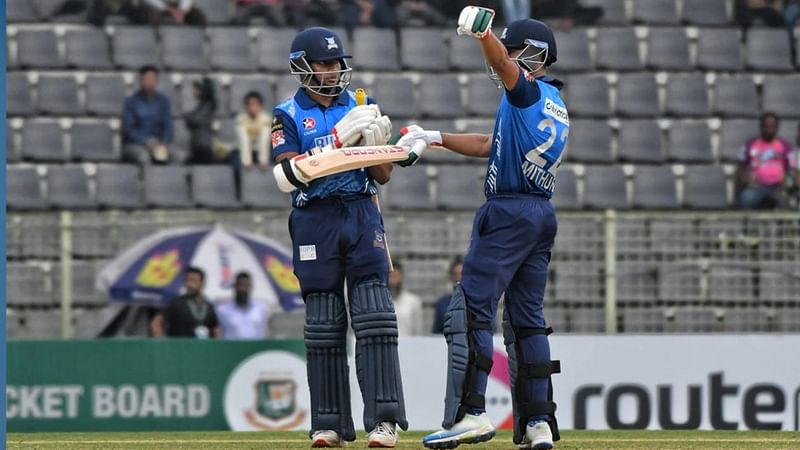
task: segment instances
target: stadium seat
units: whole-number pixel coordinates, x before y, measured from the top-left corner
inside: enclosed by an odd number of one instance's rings
[[[204,49],[204,43],[205,37],[202,29],[195,27],[186,27],[171,26],[160,28],[160,32],[162,51],[162,62],[165,68],[170,70],[185,71],[205,71],[209,70],[209,64]]]
[[[244,111],[244,98],[247,93],[253,91],[257,92],[262,96],[264,108],[266,112],[270,113],[272,108],[276,105],[276,101],[274,91],[274,87],[272,81],[262,76],[232,76],[230,86],[230,96],[229,109],[232,113],[236,113]]]
[[[730,21],[727,11],[727,0],[683,0],[683,10],[682,19],[686,22],[692,25],[714,25],[718,26],[728,24]]]
[[[797,294],[800,290],[800,270],[797,265],[785,262],[760,262],[759,279],[759,300],[763,303],[781,303],[796,304],[800,303]]]
[[[668,316],[664,326],[664,331],[670,333],[704,333],[721,331],[721,324],[718,320],[714,310],[710,308],[700,307],[680,307],[675,309],[673,313]]]
[[[89,194],[88,177],[82,168],[78,166],[60,166],[50,165],[47,170],[47,198],[50,205],[57,208],[66,209],[90,209],[95,207],[95,203]]]
[[[626,180],[622,168],[618,166],[593,166],[587,168],[584,178],[584,206],[590,209],[625,209],[629,206],[626,193]]]
[[[492,134],[495,126],[495,119],[481,119],[479,120],[471,120],[467,122],[463,132],[466,133]]]
[[[32,88],[26,73],[14,72],[7,74],[7,83],[6,87],[7,95],[7,116],[29,116],[34,115],[37,111],[33,101]]]
[[[673,123],[669,131],[668,150],[669,159],[676,162],[693,163],[712,163],[710,131],[705,121],[679,121]]]
[[[704,74],[683,74],[681,75],[670,75],[667,86],[666,103],[665,112],[670,115],[677,116],[707,116],[709,112],[708,89]]]
[[[553,278],[556,298],[559,303],[591,305],[589,304],[601,304],[605,301],[602,292],[603,283],[599,263],[585,261],[575,262],[558,261],[552,264],[551,269],[554,274]]]
[[[275,91],[276,91],[276,105],[291,97],[295,94],[300,85],[295,77],[290,75],[285,75],[277,79]]]
[[[748,333],[769,331],[770,319],[765,309],[760,308],[742,307],[736,307],[734,308],[725,308],[723,316],[722,331],[734,333]]]
[[[763,111],[768,111],[773,112],[783,119],[790,117],[796,118],[800,117],[800,84],[800,75],[791,75],[789,76],[768,76],[764,78],[763,87]],[[790,133],[795,132],[792,129]]]
[[[691,64],[689,50],[689,41],[686,32],[683,28],[654,28],[649,31],[647,43],[647,67],[652,69],[659,70],[683,71],[691,69]]]
[[[697,67],[702,70],[735,72],[741,70],[743,66],[742,59],[741,35],[738,29],[728,29],[700,28],[697,47]]]
[[[580,4],[586,7],[602,7],[604,12],[599,24],[604,25],[625,25],[629,23],[629,21],[626,13],[625,0],[583,0]]]
[[[171,112],[173,117],[181,117],[183,113],[181,94],[174,84],[171,76],[167,73],[163,73],[159,78],[156,90],[167,97],[170,101]],[[133,92],[135,93],[139,88],[137,83]]]
[[[608,117],[610,113],[609,92],[610,90],[605,76],[599,75],[576,75],[569,77],[564,93],[565,101],[569,106],[569,110],[570,114],[579,117]]]
[[[792,59],[790,43],[785,30],[780,29],[752,28],[747,32],[746,39],[746,67],[751,70],[770,71],[795,71]]]
[[[748,140],[758,135],[759,131],[758,119],[730,119],[723,121],[719,132],[719,153],[720,161],[729,163],[738,161],[741,155],[744,146]]]
[[[7,118],[6,123],[6,159],[7,163],[12,162],[17,162],[19,159],[19,146],[15,137],[16,133],[9,120]]]
[[[437,72],[445,71],[447,62],[446,48],[442,38],[442,30],[437,29],[404,28],[401,32],[401,59],[403,68],[409,70]]]
[[[194,202],[197,207],[215,209],[234,209],[240,206],[236,196],[236,192],[234,178],[232,170],[229,166],[219,165],[213,166],[193,166],[191,169],[191,176],[192,194]]]
[[[629,120],[621,122],[619,132],[618,156],[621,161],[626,162],[651,163],[659,163],[665,160],[662,148],[662,133],[657,122],[650,120]]]
[[[686,263],[679,263],[661,264],[659,267],[659,299],[667,302],[674,303],[697,302],[705,299],[702,277],[703,279],[702,268],[697,264],[688,262]]]
[[[7,275],[9,280],[14,280],[14,283],[7,283],[7,304],[13,306],[37,306],[42,307],[54,304],[51,293],[48,287],[52,288],[49,278],[49,273],[44,265],[38,263],[9,261],[7,264]]]
[[[102,208],[125,209],[139,209],[144,207],[142,196],[139,167],[132,165],[101,165],[97,167],[96,180],[96,197],[98,205]]]
[[[800,309],[794,308],[781,308],[776,310],[775,319],[776,317],[776,331],[783,332],[793,332],[795,333],[800,332]]]
[[[32,120],[25,123],[22,134],[22,150],[21,155],[25,160],[46,161],[65,161],[66,159],[62,129],[58,122],[49,120]]]
[[[18,32],[16,37],[17,45],[17,62],[21,67],[31,69],[56,69],[65,67],[65,62],[58,50],[57,38],[53,30],[44,30],[40,29],[34,30],[25,29]]]
[[[220,24],[225,25],[229,24],[233,16],[232,6],[233,2],[221,2],[217,0],[193,0],[194,5],[202,11],[205,16],[208,23],[211,24]]]
[[[38,210],[45,209],[47,205],[42,195],[39,182],[39,178],[36,169],[32,167],[18,167],[14,165],[7,167],[7,177],[6,181],[7,197],[6,199],[9,210]]]
[[[255,65],[251,53],[251,45],[247,28],[241,27],[218,27],[209,29],[210,39],[211,68],[217,70],[244,72],[253,72]]]
[[[223,143],[230,145],[234,147],[237,145],[238,139],[236,128],[236,119],[224,119],[219,121],[219,125],[215,132],[215,138]]]
[[[721,76],[716,79],[714,88],[715,98],[713,113],[723,117],[757,117],[759,113],[759,109],[758,96],[755,84],[752,77],[747,75],[739,75],[735,76]]]
[[[621,74],[617,86],[617,103],[616,108],[619,115],[627,117],[656,117],[659,113],[658,87],[654,74],[645,72],[640,73]]]
[[[684,207],[692,209],[724,209],[728,206],[726,186],[726,176],[721,166],[687,166],[685,169],[683,203]]]
[[[556,66],[558,71],[571,72],[586,72],[592,70],[594,66],[589,49],[589,40],[586,30],[581,28],[576,28],[567,32],[559,31],[555,32],[556,39],[559,57]]]
[[[244,206],[254,209],[285,209],[291,205],[291,199],[289,195],[280,191],[271,173],[258,170],[244,170],[241,174],[241,201]]]
[[[72,299],[73,305],[78,306],[96,307],[107,303],[108,299],[102,294],[95,289],[95,263],[90,261],[73,260],[71,263],[72,278]],[[59,304],[61,300],[61,264],[54,264],[52,269],[53,299],[53,304]]]
[[[567,143],[566,160],[571,161],[585,163],[610,163],[614,161],[611,152],[611,127],[604,121],[598,120],[576,119],[571,120],[570,134]]]
[[[621,327],[623,333],[658,333],[663,331],[663,313],[660,309],[647,307],[641,308],[621,308],[622,318]]]
[[[633,71],[642,69],[642,64],[639,56],[638,41],[633,28],[601,28],[597,30],[597,41],[596,64],[598,68],[602,69],[622,71]]]
[[[98,162],[103,161],[110,162],[119,160],[120,156],[119,152],[115,144],[113,131],[107,122],[75,122],[71,129],[71,154],[73,159],[81,161],[87,161]]]
[[[663,165],[661,166],[648,166],[638,165],[635,170],[633,180],[633,196],[632,203],[634,208],[643,209],[677,209],[678,206],[674,176],[671,167]]]
[[[7,0],[7,19],[8,23],[25,22],[36,22],[38,19],[38,15],[34,3],[30,0]]]
[[[117,27],[114,32],[112,44],[114,61],[118,68],[129,70],[136,70],[145,65],[159,65],[159,47],[156,40],[155,31],[152,27],[140,26],[134,27]]]
[[[676,0],[638,0],[633,3],[632,17],[634,22],[653,25],[674,25],[678,24],[678,17],[676,4]]]
[[[86,113],[98,116],[120,116],[123,110],[123,107],[126,96],[126,84],[123,76],[118,74],[111,75],[88,75],[86,82]]]
[[[394,119],[396,117],[400,118],[419,117],[419,110],[413,94],[414,90],[412,81],[408,78],[402,77],[377,76],[373,85],[373,91],[379,96],[381,110],[384,114],[388,115]]]
[[[437,177],[438,181],[438,199],[437,203],[439,208],[445,210],[462,210],[473,211],[479,207],[482,202],[483,194],[483,190],[478,177],[478,173],[474,167],[470,166],[458,166],[446,165],[438,167],[438,173]]]
[[[562,217],[559,221],[555,245],[555,250],[553,254],[553,259],[575,258],[580,259],[595,260],[602,258],[604,233],[603,223],[599,220],[595,219],[579,219],[567,217]],[[587,169],[592,170],[597,166],[587,166]],[[583,190],[585,195],[586,189]]]
[[[623,262],[616,265],[616,285],[617,301],[627,305],[651,305],[655,304],[657,297],[657,270],[655,265],[651,263],[638,262]]]
[[[454,117],[463,113],[463,108],[461,102],[460,84],[457,75],[447,74],[449,75],[428,75],[420,77],[419,92],[419,101],[420,111],[423,117],[436,118],[441,118]]]
[[[189,195],[189,190],[187,176],[187,168],[178,166],[146,166],[144,169],[144,193],[146,205],[150,207],[169,208],[188,208],[192,206]]]
[[[742,303],[751,302],[755,300],[754,267],[744,264],[738,263],[734,264],[712,261],[709,273],[709,300],[725,304],[730,303]]]
[[[55,116],[82,115],[83,109],[79,103],[77,82],[73,76],[47,75],[39,76],[38,84],[39,100],[39,109],[41,113]]]
[[[579,210],[581,205],[578,195],[577,186],[577,178],[574,171],[570,168],[562,166],[557,173],[554,192],[552,200],[553,204],[557,210]]]
[[[594,334],[606,332],[606,321],[605,310],[600,308],[583,308],[579,309],[570,310],[570,332],[575,333],[590,333]]]
[[[66,37],[66,62],[69,67],[81,69],[100,70],[110,70],[113,66],[110,53],[110,45],[107,37],[105,33],[102,29],[88,29],[86,30],[72,30],[67,32]]]
[[[468,91],[467,96],[466,109],[469,115],[476,116],[492,117],[496,115],[497,109],[501,98],[503,94],[503,90],[496,85],[493,81],[488,79],[485,75],[473,75],[469,77],[467,87]]]
[[[353,64],[358,70],[381,71],[396,71],[400,70],[397,44],[394,31],[389,29],[362,28],[358,28],[355,32],[353,47]]]
[[[273,28],[265,28],[260,30],[257,39],[257,56],[256,60],[259,68],[270,72],[287,73],[289,66],[289,61],[288,57],[292,40],[296,34],[296,30],[289,28],[271,29]]]
[[[434,205],[432,199],[426,167],[422,165],[417,165],[404,169],[402,175],[394,178],[385,187],[388,195],[386,204],[388,208],[400,210],[433,209]]]
[[[449,53],[449,66],[451,70],[458,72],[474,72],[486,70],[485,61],[480,50],[475,48],[474,43],[467,39],[451,39]]]

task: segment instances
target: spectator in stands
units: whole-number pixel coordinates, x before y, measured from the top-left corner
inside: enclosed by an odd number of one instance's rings
[[[257,166],[263,169],[268,168],[268,157],[271,121],[269,117],[263,110],[263,98],[257,91],[247,92],[244,99],[245,111],[239,114],[236,119],[236,130],[238,142],[237,150],[231,153],[231,162],[235,170],[239,171],[243,168],[247,170]]]
[[[151,332],[154,337],[191,337],[201,339],[215,338],[220,336],[219,322],[213,306],[202,293],[205,277],[204,272],[200,268],[190,266],[186,269],[185,278],[185,294],[171,300],[167,306],[151,320]]]
[[[403,4],[401,21],[403,26],[416,26],[441,27],[445,25],[447,21],[445,16],[437,7],[436,2],[425,1],[421,0],[405,0]]]
[[[593,25],[602,18],[604,11],[602,7],[585,7],[579,4],[578,0],[532,0],[531,9],[531,16],[541,20],[552,21],[555,28],[561,28],[568,29],[578,25]]]
[[[781,200],[784,181],[791,171],[790,162],[791,145],[784,140],[777,137],[779,125],[779,119],[774,113],[768,112],[762,115],[760,119],[760,136],[749,140],[744,146],[741,152],[739,170],[739,180],[742,186],[739,196],[739,206],[744,209],[774,208],[780,204]]]
[[[194,97],[197,102],[195,108],[186,114],[184,118],[190,134],[190,149],[189,164],[210,164],[214,163],[213,134],[212,126],[217,105],[214,82],[210,79],[205,77],[193,83],[193,89]]]
[[[193,0],[142,0],[147,9],[149,20],[152,25],[160,25],[166,21],[181,25],[206,26],[206,17],[201,10],[193,5]]]
[[[155,66],[143,66],[139,71],[140,83],[140,89],[125,100],[122,123],[123,151],[123,159],[142,165],[146,165],[152,162],[165,163],[170,159],[170,153],[167,147],[172,143],[173,135],[173,127],[170,100],[164,95],[156,91],[158,83],[159,71]]]
[[[234,0],[236,11],[232,23],[235,25],[248,25],[253,18],[261,17],[267,25],[275,27],[282,27],[286,25],[286,19],[283,10],[283,3],[279,0]]]
[[[787,30],[791,48],[792,50],[792,57],[796,65],[800,62],[797,57],[797,52],[796,43],[794,37],[794,30],[797,23],[800,19],[800,0],[787,0],[784,5],[783,14],[785,25]]]
[[[411,336],[423,334],[422,319],[422,302],[419,296],[404,289],[403,284],[404,275],[401,262],[393,259],[394,270],[389,274],[388,285],[394,302],[394,306],[397,317],[399,336]]]
[[[216,311],[220,323],[223,339],[266,339],[269,311],[263,303],[251,301],[252,282],[250,275],[245,272],[241,272],[236,275],[234,289],[234,300],[217,306]]]
[[[435,315],[432,330],[432,334],[443,334],[444,316],[449,306],[452,297],[452,293],[449,293],[442,296],[437,302],[435,308]],[[459,255],[455,257],[451,263],[449,271],[449,278],[452,285],[454,286],[461,281],[461,276],[463,264],[463,257]]]
[[[735,16],[737,22],[744,28],[748,28],[752,26],[757,26],[780,27],[784,26],[784,19],[780,11],[780,2],[776,0],[737,0]]]
[[[134,0],[92,0],[88,13],[88,21],[97,26],[103,26],[107,17],[111,15],[119,15],[124,17],[132,24],[144,24],[148,23],[148,18],[147,9]]]
[[[318,24],[324,26],[333,26],[339,24],[339,0],[284,0],[288,24],[299,29],[303,29],[307,27],[309,23]]]

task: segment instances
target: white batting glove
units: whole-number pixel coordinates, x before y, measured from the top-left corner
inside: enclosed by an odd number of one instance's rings
[[[353,108],[340,120],[336,124],[332,132],[335,138],[334,145],[337,148],[353,146],[361,139],[362,132],[370,125],[376,122],[381,116],[380,111],[377,105],[361,105]]]
[[[396,145],[409,148],[409,157],[405,160],[397,163],[404,168],[415,164],[429,146],[442,146],[442,137],[441,132],[433,130],[425,130],[421,127],[417,125],[410,125],[399,131],[402,137],[397,141]]]
[[[491,33],[492,22],[495,15],[495,11],[491,9],[477,6],[465,6],[459,15],[457,31],[457,35],[470,35],[476,38],[480,39]]]
[[[362,145],[369,146],[386,145],[391,137],[392,126],[390,118],[384,115],[378,118],[374,123],[369,125],[362,133],[360,144]]]

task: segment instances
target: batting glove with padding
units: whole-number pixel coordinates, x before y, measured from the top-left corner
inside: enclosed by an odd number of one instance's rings
[[[387,144],[391,137],[392,126],[390,118],[384,115],[380,117],[373,123],[363,130],[361,136],[360,145],[370,146],[383,145]]]
[[[491,33],[492,22],[495,15],[495,11],[491,9],[477,6],[465,6],[459,15],[457,33],[459,35],[470,35],[479,39],[484,37]]]
[[[406,160],[396,163],[401,166],[406,167],[414,165],[419,159],[428,146],[442,146],[442,136],[440,131],[425,130],[418,125],[410,125],[401,129],[396,141],[396,145],[409,148],[409,156]]]
[[[377,122],[382,117],[378,105],[372,105],[363,105],[352,108],[342,119],[337,122],[332,131],[334,138],[334,144],[336,148],[353,146],[361,139],[363,131],[372,124]]]

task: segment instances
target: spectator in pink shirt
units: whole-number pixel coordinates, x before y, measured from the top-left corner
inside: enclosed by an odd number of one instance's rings
[[[267,327],[269,312],[264,303],[252,301],[251,297],[252,283],[250,275],[244,271],[236,275],[234,287],[235,296],[233,301],[217,305],[216,310],[223,338],[244,340],[249,339],[264,339],[267,335]]]
[[[739,194],[739,206],[743,209],[754,209],[773,208],[780,205],[783,192],[784,181],[791,173],[790,155],[792,151],[791,145],[786,141],[777,137],[779,118],[773,113],[767,112],[760,117],[760,136],[749,140],[742,149],[739,167],[739,178],[742,188]]]

